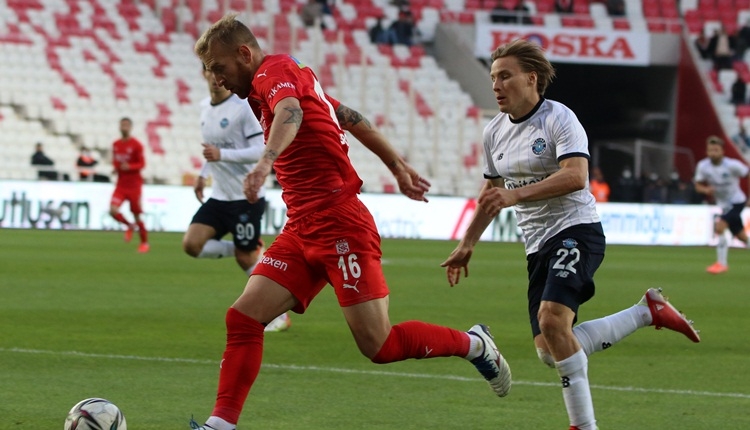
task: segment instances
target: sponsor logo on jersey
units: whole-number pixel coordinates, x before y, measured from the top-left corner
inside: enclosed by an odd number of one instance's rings
[[[519,188],[535,183],[539,182],[545,179],[551,175],[547,175],[540,178],[532,178],[527,180],[515,181],[505,181],[505,185],[507,189],[514,189]]]
[[[336,250],[337,254],[341,255],[348,254],[350,251],[349,245],[347,241],[345,240],[340,240],[336,242]]]
[[[270,100],[275,96],[278,91],[284,88],[296,89],[295,85],[293,83],[289,82],[283,82],[275,85],[270,91],[267,98]]]
[[[533,153],[538,156],[542,154],[546,151],[547,147],[547,145],[546,141],[542,138],[537,138],[533,143],[531,147]]]
[[[260,261],[259,264],[265,264],[281,270],[286,271],[288,267],[287,263],[277,259],[268,256],[264,256]]]
[[[221,128],[226,128],[229,124],[229,120],[226,118],[222,118],[219,124]]]

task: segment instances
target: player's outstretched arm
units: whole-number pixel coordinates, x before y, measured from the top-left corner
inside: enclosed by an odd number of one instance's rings
[[[462,271],[467,278],[469,274],[468,265],[474,248],[483,233],[489,225],[493,218],[480,204],[476,209],[470,222],[462,239],[446,260],[440,266],[446,268],[447,279],[451,287],[459,283]],[[504,187],[500,179],[493,179],[486,182],[480,194],[484,194],[487,190]]]
[[[367,148],[381,159],[383,163],[387,166],[394,176],[402,193],[413,200],[422,201],[428,201],[425,195],[431,184],[407,163],[402,158],[382,134],[374,128],[367,118],[357,111],[340,104],[336,110],[337,119],[342,128],[348,131]]]

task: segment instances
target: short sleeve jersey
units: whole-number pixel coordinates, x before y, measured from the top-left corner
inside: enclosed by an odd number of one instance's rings
[[[118,176],[116,186],[122,188],[140,188],[144,182],[140,172],[145,166],[145,162],[143,146],[137,139],[130,137],[127,139],[119,139],[113,143],[113,164]],[[122,170],[120,166],[124,163],[128,163],[129,170]]]
[[[201,103],[201,130],[203,141],[222,149],[236,150],[264,146],[263,131],[257,119],[247,102],[233,94],[220,103],[212,106],[210,97],[205,99]],[[246,176],[254,167],[256,163],[241,163],[222,161],[207,163],[213,180],[211,197],[216,200],[229,201],[245,200],[243,189],[243,181]],[[261,189],[260,197],[265,191]]]
[[[715,165],[707,158],[701,160],[697,165],[694,180],[697,182],[706,182],[714,188],[714,197],[717,205],[725,210],[729,210],[734,204],[742,204],[746,201],[746,197],[741,188],[739,178],[747,176],[749,171],[749,167],[734,158],[723,157],[720,165]]]
[[[528,115],[514,120],[507,113],[500,113],[485,127],[483,141],[487,163],[484,174],[487,179],[503,178],[506,189],[514,189],[541,181],[560,170],[559,162],[569,157],[582,157],[589,158],[588,141],[585,131],[575,115],[570,109],[558,102],[542,99]],[[548,239],[565,229],[575,225],[599,222],[594,199],[587,180],[585,188],[562,196],[540,201],[518,203],[514,206],[519,226],[522,231],[527,254],[536,253]]]
[[[278,102],[288,97],[298,98],[303,114],[302,122],[295,138],[274,163],[276,178],[282,188],[282,197],[287,207],[289,219],[312,212],[359,193],[362,183],[350,162],[348,155],[349,148],[345,133],[339,125],[335,111],[339,105],[338,101],[325,94],[314,72],[291,55],[266,55],[253,79],[253,89],[248,97],[248,101],[258,103],[262,113],[261,122],[267,140],[274,117],[274,110]]]

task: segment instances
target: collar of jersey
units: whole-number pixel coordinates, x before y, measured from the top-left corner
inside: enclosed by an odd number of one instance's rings
[[[539,101],[530,112],[522,117],[515,119],[509,117],[509,119],[512,123],[517,124],[524,122],[536,113],[545,99],[543,96],[540,96],[540,100]]]

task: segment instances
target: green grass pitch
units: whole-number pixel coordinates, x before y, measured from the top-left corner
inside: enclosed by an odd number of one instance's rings
[[[121,233],[0,229],[0,429],[61,429],[67,410],[84,397],[106,397],[122,408],[131,430],[187,430],[190,416],[205,420],[213,407],[220,358],[224,345],[224,313],[245,285],[244,275],[232,260],[194,260],[181,253],[181,234],[152,233],[150,254],[136,254],[136,245],[123,243]],[[498,399],[469,363],[457,358],[413,360],[378,367],[359,354],[330,288],[324,290],[305,315],[294,315],[290,332],[267,334],[263,368],[245,406],[239,429],[567,429],[567,419],[556,373],[538,361],[531,339],[525,303],[525,261],[521,244],[480,243],[475,250],[469,277],[451,289],[439,264],[455,246],[453,242],[384,240],[384,268],[392,292],[390,315],[394,323],[414,318],[464,330],[478,322],[489,324],[513,371],[514,385],[509,397]],[[600,429],[750,429],[750,250],[730,249],[730,272],[716,277],[703,272],[716,256],[712,248],[610,246],[597,276],[597,295],[580,310],[581,321],[603,316],[634,304],[648,287],[658,287],[702,329],[703,343],[695,344],[675,332],[643,328],[614,347],[589,357],[589,374]]]

